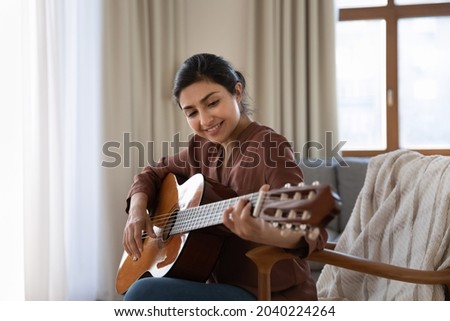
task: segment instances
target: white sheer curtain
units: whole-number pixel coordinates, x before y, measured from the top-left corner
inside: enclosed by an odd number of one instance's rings
[[[9,267],[14,273],[11,281],[11,275],[0,273],[0,283],[11,283],[12,297],[9,292],[0,291],[7,299],[44,300],[89,300],[98,298],[99,262],[98,258],[101,225],[99,221],[99,169],[101,158],[99,115],[100,111],[100,55],[101,51],[100,30],[101,25],[100,0],[62,1],[58,0],[20,1],[7,1],[8,9],[1,14],[11,14],[18,9],[18,23],[2,26],[2,31],[11,33],[19,42],[15,59],[20,61],[15,71],[21,78],[16,82],[18,94],[14,100],[17,105],[7,107],[16,110],[10,127],[15,131],[4,137],[19,138],[14,141],[19,156],[10,154],[18,162],[7,167],[19,182],[15,182],[12,198],[5,203],[16,201],[13,208],[4,215],[15,219],[5,232],[9,242],[2,242],[14,255],[13,266]],[[2,63],[9,64],[15,61],[5,61],[2,56]],[[2,107],[2,120],[7,115]]]
[[[99,239],[98,197],[100,153],[99,126],[100,100],[100,1],[71,1],[46,0],[27,3],[29,12],[26,32],[30,35],[30,54],[27,69],[30,73],[24,109],[24,155],[25,159],[24,174],[24,217],[25,245],[24,249],[25,267],[25,299],[30,300],[88,300],[97,298]]]
[[[251,90],[253,94],[257,113],[256,118],[281,132],[292,141],[297,152],[301,152],[304,147],[311,147],[311,141],[319,143],[324,149],[319,150],[317,143],[311,152],[323,156],[326,143],[325,139],[327,131],[332,132],[337,139],[335,64],[335,17],[334,0],[250,0],[249,38],[248,63]]]
[[[23,132],[21,101],[22,97],[22,74],[23,68],[21,56],[22,44],[20,35],[21,25],[21,7],[18,1],[11,0],[9,1],[0,1],[0,43],[9,45],[1,47],[0,56],[0,136],[2,140],[0,155],[0,201],[2,205],[0,212],[0,242],[2,246],[2,260],[0,266],[0,284],[2,284],[2,291],[0,291],[0,300],[20,300],[24,298],[24,283],[23,276],[24,272],[23,255],[23,215],[23,173],[22,169],[24,165],[22,144]]]

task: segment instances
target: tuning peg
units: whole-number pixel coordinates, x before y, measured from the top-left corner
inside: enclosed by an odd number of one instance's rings
[[[296,185],[299,187],[304,187],[305,185],[305,183],[303,182],[301,182]]]
[[[311,184],[314,186],[316,186],[320,185],[319,181],[315,181]]]
[[[297,216],[297,212],[296,211],[292,209],[293,210],[290,210],[288,214],[288,218],[292,219],[296,217]],[[286,229],[292,229],[294,227],[293,224],[289,223],[286,223]]]
[[[291,186],[291,184],[290,183],[286,183],[284,186],[284,188],[290,188]]]
[[[320,232],[319,228],[315,227],[317,228],[314,228],[309,232],[308,237],[313,240],[316,240],[318,237],[320,233]]]
[[[301,219],[305,221],[309,220],[311,218],[311,214],[310,211],[305,210],[305,211],[302,212]]]
[[[275,218],[279,218],[282,217],[282,210],[278,209],[275,212]],[[277,222],[272,222],[272,225],[275,227],[281,228],[281,224]]]
[[[308,193],[307,197],[308,199],[312,199],[316,194],[317,193],[313,190],[312,190]]]

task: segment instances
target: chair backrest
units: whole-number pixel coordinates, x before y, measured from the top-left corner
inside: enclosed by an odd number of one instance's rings
[[[450,299],[450,215],[450,157],[436,156],[426,156],[410,151],[400,150],[375,157],[370,160],[363,188],[359,195],[348,224],[337,244],[328,244],[326,249],[314,252],[306,259],[326,265],[317,283],[319,299],[372,300],[437,300]],[[260,287],[259,300],[270,300],[270,270],[274,263],[294,256],[278,248],[263,246],[252,250],[247,255],[257,264]]]
[[[450,157],[438,156],[425,156],[412,151],[399,150],[374,157],[370,161],[364,185],[356,203],[350,219],[336,246],[336,251],[374,262],[411,269],[433,271],[444,270],[450,266],[450,229],[449,223],[450,193]],[[320,275],[317,285],[320,298],[343,298],[353,300],[435,300],[444,299],[445,293],[443,286],[431,285],[422,285],[400,282],[343,269],[327,264]]]

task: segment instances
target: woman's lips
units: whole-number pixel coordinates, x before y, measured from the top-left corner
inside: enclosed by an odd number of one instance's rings
[[[209,134],[216,134],[219,130],[221,126],[224,123],[222,122],[221,122],[217,124],[204,130],[206,132]]]

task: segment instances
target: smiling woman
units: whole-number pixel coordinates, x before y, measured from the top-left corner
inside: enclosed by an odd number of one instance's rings
[[[126,261],[146,266],[148,256],[153,257],[153,247],[145,247],[144,243],[157,244],[167,233],[159,233],[161,222],[158,215],[160,204],[166,204],[166,196],[177,198],[178,192],[164,193],[167,177],[173,176],[183,181],[199,174],[208,182],[213,181],[241,196],[259,191],[263,194],[268,192],[269,187],[275,189],[289,184],[296,185],[302,182],[303,175],[295,160],[292,148],[285,138],[270,128],[250,119],[247,107],[244,103],[246,79],[222,57],[212,54],[203,53],[194,55],[185,60],[175,76],[173,95],[194,133],[187,148],[172,156],[162,158],[155,166],[147,166],[136,176],[127,198],[128,219],[123,233],[123,245],[127,254]],[[274,266],[273,297],[279,300],[317,300],[314,280],[311,276],[308,263],[304,258],[317,248],[323,248],[327,235],[323,228],[317,234],[317,238],[311,239],[289,228],[282,233],[271,224],[260,218],[252,215],[251,203],[243,198],[236,200],[227,208],[217,213],[224,218],[208,228],[193,231],[187,243],[195,255],[188,266],[179,268],[162,278],[155,277],[134,279],[130,287],[126,289],[125,300],[255,300],[257,291],[256,267],[244,254],[259,244],[269,244],[294,251],[298,256]],[[193,278],[190,271],[201,269],[197,264],[206,260],[213,260],[212,268],[205,273],[202,279]],[[219,245],[213,256],[198,248],[201,243],[212,247],[213,243]],[[155,264],[165,266],[166,262],[172,260],[172,255],[156,255],[168,258]],[[207,211],[207,219],[216,222],[213,211]],[[143,230],[150,240],[143,242]],[[195,220],[201,220],[200,215],[196,215]],[[173,230],[179,223],[175,220]],[[167,230],[163,225],[163,232]]]

